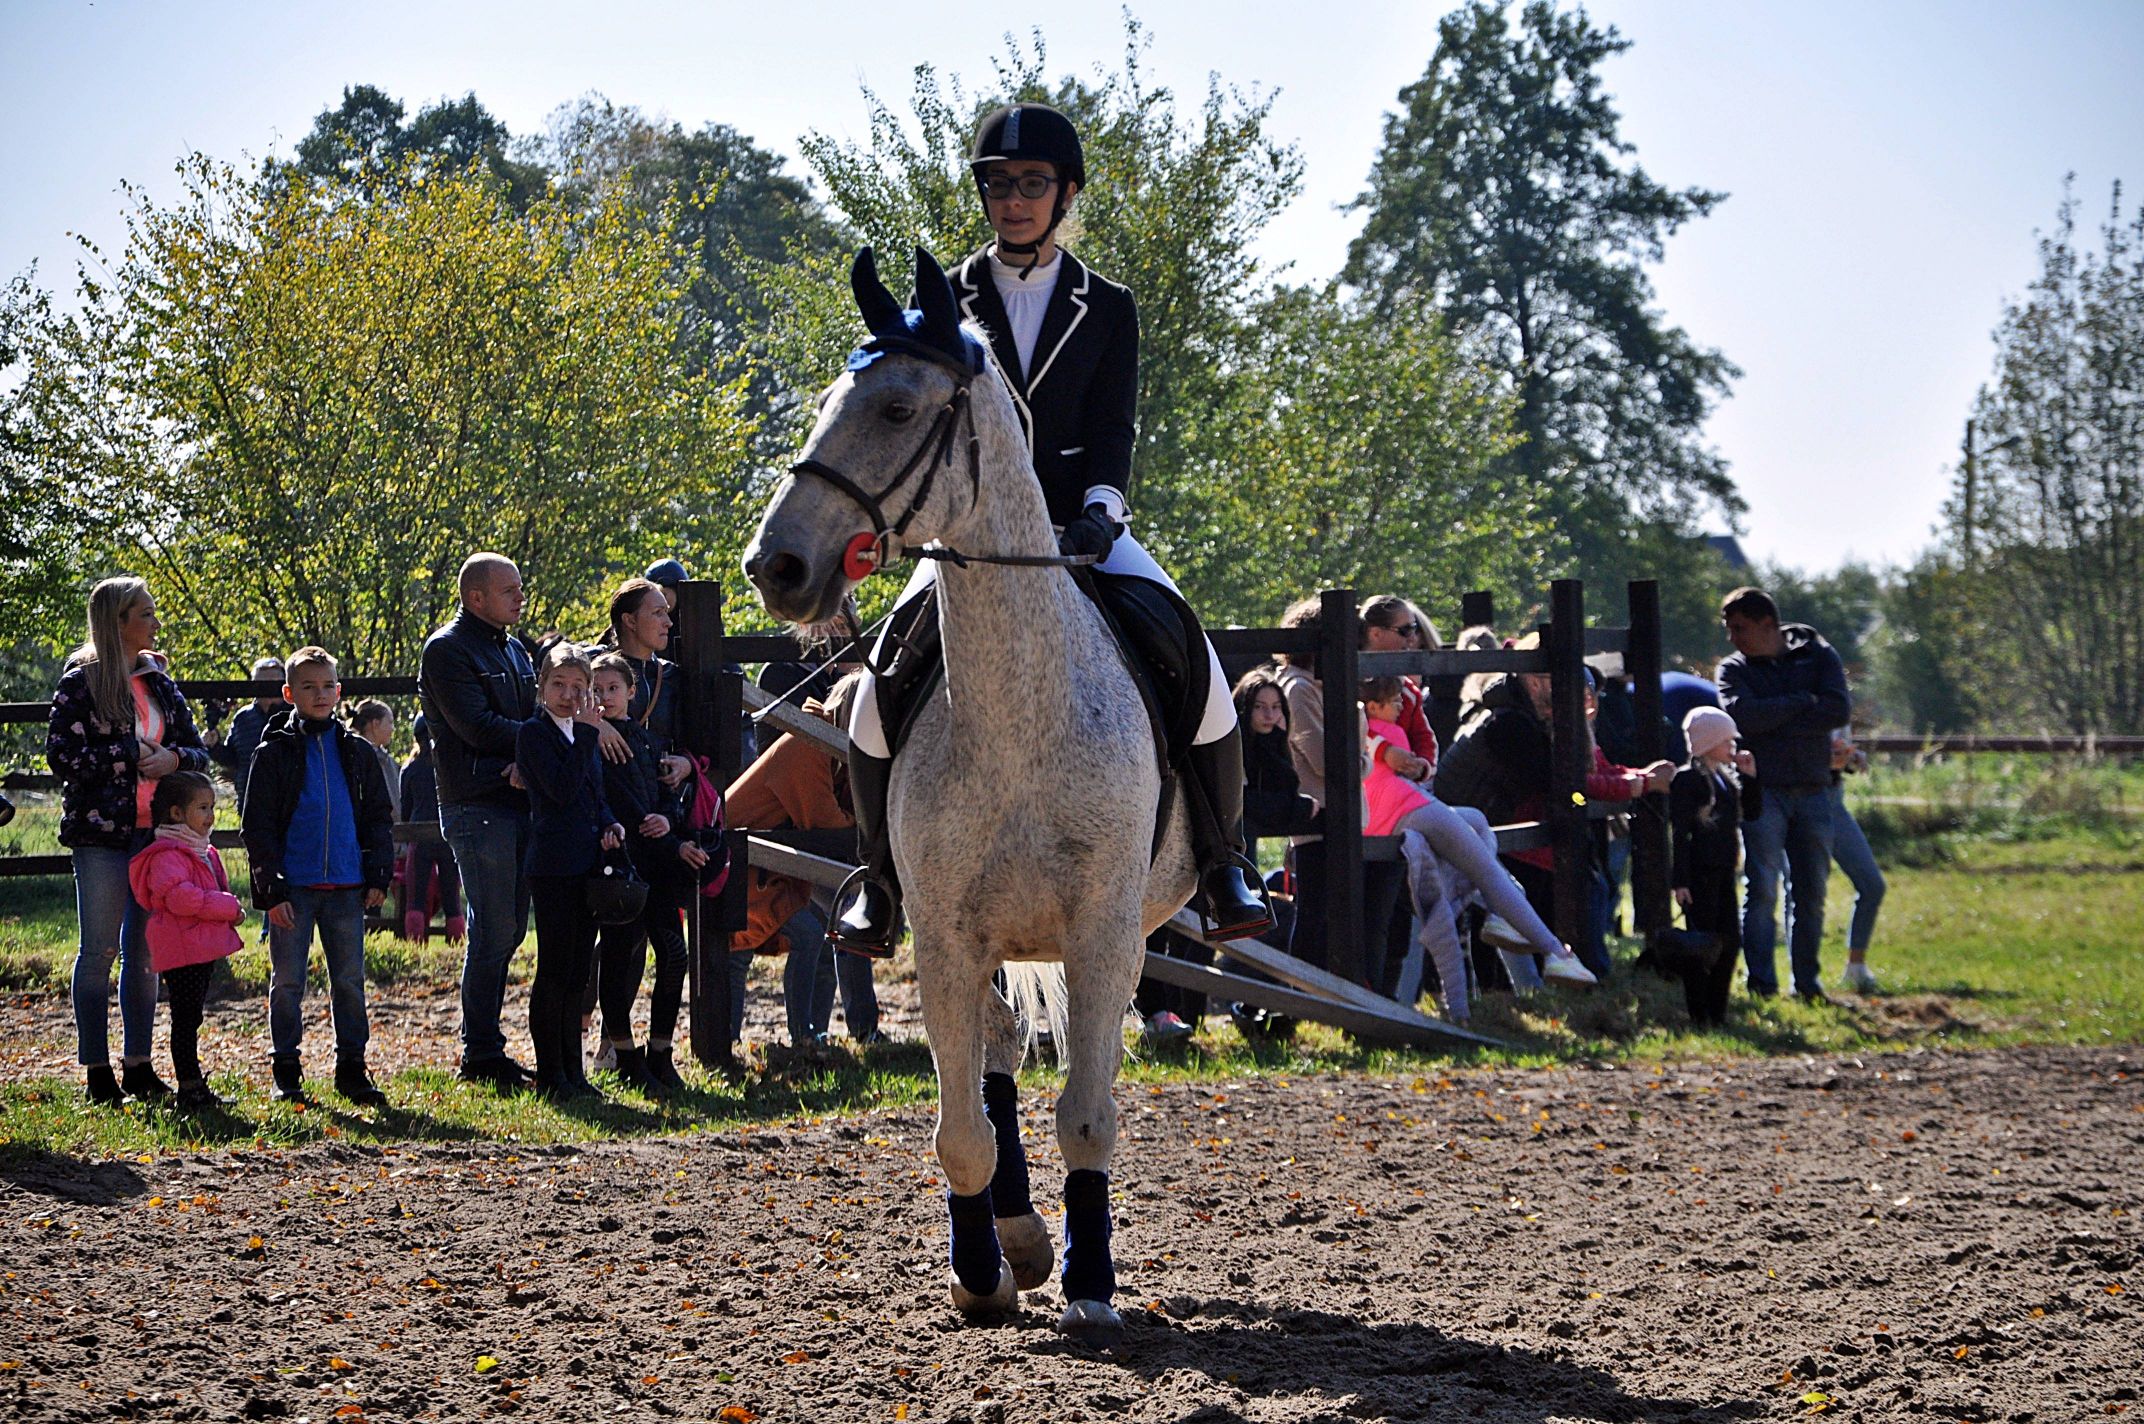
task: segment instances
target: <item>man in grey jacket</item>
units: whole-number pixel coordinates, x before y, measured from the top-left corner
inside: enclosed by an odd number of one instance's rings
[[[1780,623],[1775,602],[1761,589],[1742,586],[1726,596],[1721,606],[1722,625],[1735,651],[1721,661],[1717,676],[1723,708],[1733,717],[1745,748],[1754,755],[1763,803],[1762,815],[1744,823],[1745,875],[1743,942],[1749,990],[1763,997],[1776,993],[1776,910],[1782,873],[1787,875],[1792,903],[1790,961],[1796,994],[1809,1001],[1822,1000],[1818,958],[1823,936],[1825,897],[1834,839],[1830,794],[1830,733],[1850,720],[1851,704],[1842,661],[1812,626]]]

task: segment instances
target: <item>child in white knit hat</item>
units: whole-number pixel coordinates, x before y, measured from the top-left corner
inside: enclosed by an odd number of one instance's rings
[[[1682,723],[1691,758],[1675,775],[1668,790],[1672,847],[1670,883],[1688,929],[1716,936],[1716,944],[1704,954],[1676,956],[1673,967],[1682,979],[1692,1022],[1710,1026],[1722,1022],[1740,943],[1740,917],[1737,895],[1741,824],[1762,812],[1755,762],[1750,752],[1735,750],[1739,731],[1732,717],[1716,707],[1692,707]]]

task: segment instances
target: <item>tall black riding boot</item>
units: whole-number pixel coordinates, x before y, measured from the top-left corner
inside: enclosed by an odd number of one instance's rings
[[[1207,915],[1214,937],[1228,939],[1254,937],[1273,927],[1273,918],[1257,880],[1248,874],[1241,829],[1244,777],[1240,732],[1234,731],[1215,741],[1191,746],[1185,761],[1200,794],[1191,798],[1189,829]]]
[[[859,842],[860,869],[845,886],[829,936],[840,949],[874,958],[891,957],[902,928],[900,887],[893,862],[886,811],[892,759],[875,757],[852,746],[847,764]]]

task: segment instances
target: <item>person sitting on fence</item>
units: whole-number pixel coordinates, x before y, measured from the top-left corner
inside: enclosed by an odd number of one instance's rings
[[[158,781],[151,803],[156,839],[131,859],[129,877],[136,900],[148,909],[146,936],[155,971],[161,976],[170,1002],[170,1051],[177,1087],[173,1106],[185,1113],[223,1105],[208,1085],[199,1058],[198,1036],[206,996],[215,964],[243,947],[236,926],[244,918],[245,908],[230,890],[227,872],[209,837],[214,826],[216,797],[213,783],[204,774],[181,770]]]
[[[1372,768],[1364,783],[1369,835],[1417,834],[1422,840],[1409,867],[1409,884],[1419,900],[1441,882],[1420,866],[1421,855],[1430,853],[1456,870],[1523,939],[1524,946],[1543,957],[1546,977],[1578,984],[1593,984],[1598,980],[1534,913],[1523,891],[1498,864],[1494,832],[1479,810],[1448,807],[1420,784],[1401,774],[1404,734],[1392,716],[1402,705],[1399,678],[1381,677],[1364,680],[1359,689],[1371,739]],[[1430,904],[1417,904],[1425,947],[1437,969],[1443,989],[1440,1001],[1448,1016],[1462,1021],[1467,1015],[1465,956],[1456,932],[1454,907],[1438,893]]]
[[[1843,726],[1833,732],[1831,793],[1834,830],[1833,859],[1855,890],[1848,939],[1848,960],[1843,979],[1846,988],[1861,994],[1875,994],[1879,987],[1865,960],[1887,885],[1864,833],[1844,801],[1844,777],[1867,770],[1867,756],[1855,745],[1851,729]]]
[[[86,1071],[88,1098],[109,1106],[128,1096],[162,1099],[171,1092],[150,1063],[157,986],[143,936],[147,913],[130,892],[128,861],[154,835],[150,807],[156,782],[178,769],[206,773],[212,764],[194,726],[190,707],[153,647],[160,623],[147,583],[121,575],[99,582],[88,597],[86,642],[69,657],[52,699],[46,744],[47,763],[63,785],[59,841],[72,852],[80,935],[71,983],[78,1061]],[[121,1075],[115,1079],[109,1060],[109,1006],[114,960],[119,963],[123,1049]]]
[[[1442,647],[1440,638],[1416,605],[1399,595],[1382,594],[1366,600],[1359,610],[1360,646],[1364,652],[1428,651]],[[1440,744],[1427,716],[1427,705],[1420,681],[1410,674],[1400,677],[1400,716],[1393,721],[1405,733],[1405,743],[1387,743],[1390,770],[1408,779],[1424,783],[1432,776]],[[1383,951],[1381,980],[1373,986],[1395,997],[1401,980],[1416,979],[1406,970],[1409,959],[1419,959],[1419,928],[1412,915],[1395,910],[1390,916]]]
[[[435,762],[428,721],[421,713],[411,723],[413,754],[400,773],[403,821],[415,827],[429,827],[436,835],[411,841],[401,854],[402,873],[401,920],[404,938],[419,945],[427,942],[434,908],[444,917],[447,942],[461,944],[467,925],[462,913],[460,875],[445,839],[436,836],[439,819]]]
[[[1643,956],[1651,966],[1682,980],[1692,1023],[1717,1026],[1724,1017],[1741,939],[1736,882],[1741,857],[1739,832],[1743,821],[1762,813],[1762,799],[1753,755],[1736,749],[1738,727],[1725,711],[1699,704],[1689,709],[1679,730],[1690,751],[1690,761],[1676,772],[1670,786],[1671,890],[1689,931],[1717,937],[1710,946],[1656,935]]]
[[[516,740],[514,763],[529,791],[532,813],[525,867],[537,932],[537,967],[529,1003],[530,1037],[535,1058],[537,1091],[555,1100],[602,1100],[604,1096],[585,1076],[578,1004],[596,946],[598,923],[589,899],[590,882],[602,869],[605,855],[624,846],[626,833],[605,802],[600,734],[579,715],[590,707],[590,662],[579,646],[561,641],[547,652],[538,685],[540,711],[523,723]]]
[[[402,821],[401,798],[401,770],[390,751],[394,733],[394,712],[388,704],[377,699],[365,699],[352,710],[350,722],[351,727],[371,750],[379,762],[395,821]]]
[[[748,872],[746,929],[732,938],[732,1038],[741,1035],[745,988],[743,971],[754,952],[786,954],[784,981],[785,1005],[792,1047],[810,1050],[829,1033],[837,988],[849,1037],[861,1045],[879,1041],[879,1011],[870,957],[834,949],[825,932],[830,898],[807,882],[755,866]],[[856,824],[846,762],[809,738],[785,731],[727,790],[730,824],[764,830],[852,831]],[[835,684],[825,705],[807,700],[803,709],[840,727],[863,683],[851,674]]]
[[[680,916],[685,896],[698,890],[698,873],[710,860],[705,848],[683,836],[684,807],[676,792],[662,783],[663,763],[653,735],[628,714],[636,672],[625,656],[608,651],[592,663],[594,695],[604,716],[633,749],[629,761],[603,763],[603,790],[611,815],[629,830],[626,843],[635,868],[649,888],[644,909],[638,922],[602,924],[599,933],[603,1027],[612,1065],[625,1084],[655,1096],[668,1097],[685,1090],[673,1064],[672,1045],[688,963]],[[648,1049],[634,1046],[631,1011],[651,945],[656,958],[656,979],[651,999]]]
[[[253,900],[282,934],[271,938],[270,1024],[274,1089],[278,1100],[304,1102],[301,1062],[304,996],[313,935],[318,930],[328,974],[337,1057],[335,1090],[359,1106],[383,1106],[389,1099],[369,1078],[366,1060],[369,1032],[364,982],[365,912],[381,904],[393,877],[392,814],[375,750],[333,716],[341,693],[336,661],[325,649],[307,645],[287,658],[284,697],[293,709],[271,721],[252,762],[242,831],[251,869]]]
[[[288,707],[278,694],[256,697],[232,715],[228,730],[220,733],[212,728],[203,733],[204,744],[215,764],[223,769],[235,792],[238,809],[243,812],[244,788],[250,770],[251,760],[269,721]],[[271,681],[279,686],[284,680],[284,668],[281,658],[268,656],[255,660],[250,669],[250,678],[257,683]]]

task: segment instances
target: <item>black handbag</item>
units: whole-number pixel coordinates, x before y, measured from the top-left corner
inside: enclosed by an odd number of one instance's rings
[[[621,925],[636,922],[645,910],[649,886],[635,871],[629,856],[621,849],[604,852],[598,866],[587,875],[585,886],[586,904],[600,924]]]
[[[1723,946],[1722,937],[1716,932],[1666,927],[1653,930],[1647,940],[1651,961],[1671,977],[1698,975],[1709,971],[1717,960]]]

